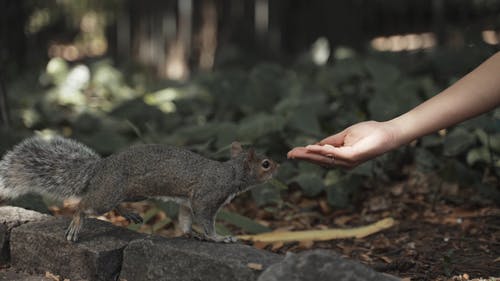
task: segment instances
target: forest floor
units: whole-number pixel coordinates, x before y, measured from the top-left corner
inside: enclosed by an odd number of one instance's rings
[[[305,230],[335,228],[348,228],[367,225],[384,218],[393,217],[397,223],[390,228],[363,238],[342,239],[317,242],[307,241],[287,243],[280,242],[268,243],[254,242],[244,242],[258,248],[282,254],[289,251],[298,252],[310,249],[332,249],[351,259],[357,260],[380,272],[388,273],[409,280],[500,280],[500,206],[477,195],[478,191],[471,188],[465,188],[458,185],[438,181],[432,176],[413,173],[405,180],[363,190],[362,195],[350,209],[334,210],[328,206],[325,196],[310,198],[303,196],[299,189],[291,186],[283,199],[281,206],[261,208],[248,196],[239,196],[225,208],[246,216],[274,230]],[[180,235],[175,220],[173,220],[154,232],[167,236]],[[161,214],[141,227],[142,232],[150,232],[155,221],[164,219],[165,214]],[[119,225],[127,225],[123,218],[111,212],[106,215],[107,219]],[[129,203],[144,214],[151,208],[151,203]],[[222,223],[235,234],[242,234],[241,230],[226,223]],[[55,213],[64,214],[70,210],[58,209]]]
[[[364,191],[356,206],[349,210],[331,210],[322,198],[312,200],[302,197],[299,191],[291,192],[287,199],[297,208],[294,214],[285,211],[270,221],[271,228],[289,228],[292,224],[294,230],[303,229],[341,228],[365,225],[390,216],[398,222],[392,227],[364,238],[333,240],[326,242],[276,243],[269,245],[256,243],[255,246],[281,253],[288,251],[298,252],[310,248],[319,248],[332,249],[348,257],[359,261],[381,272],[385,272],[410,280],[470,280],[482,278],[489,280],[500,280],[500,207],[478,196],[478,191],[471,188],[462,188],[457,184],[439,183],[431,176],[413,174],[408,180],[393,183]],[[244,215],[259,217],[266,221],[273,216],[257,209]],[[257,208],[250,203],[246,210]]]

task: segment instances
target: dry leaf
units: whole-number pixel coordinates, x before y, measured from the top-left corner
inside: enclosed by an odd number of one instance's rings
[[[272,245],[271,251],[272,249],[272,251],[276,251],[283,247],[284,245],[284,243],[280,241],[278,242],[274,242]]]
[[[261,250],[266,248],[270,243],[266,242],[256,241],[253,243],[253,247],[258,248],[256,249],[261,249]]]
[[[261,271],[263,269],[263,265],[258,263],[248,263],[247,266],[249,268],[255,270]]]
[[[45,277],[52,279],[55,281],[60,281],[60,276],[47,271],[46,273],[45,271]]]
[[[319,206],[322,213],[322,214],[327,215],[327,214],[331,213],[331,208],[328,203],[327,200],[323,199],[319,200]]]
[[[378,257],[381,259],[385,262],[389,264],[393,263],[392,262],[392,258],[391,260],[390,258],[385,256],[380,256],[382,257]]]
[[[314,241],[310,240],[302,240],[301,242],[300,240],[298,247],[301,249],[309,249],[313,247],[314,243]]]
[[[393,226],[395,222],[393,218],[386,218],[370,225],[348,229],[334,229],[320,230],[298,231],[294,231],[272,232],[253,235],[244,235],[238,236],[238,239],[265,242],[276,242],[280,241],[285,242],[310,240],[311,241],[322,241],[345,238],[362,238]]]
[[[341,226],[345,226],[347,222],[351,221],[354,218],[351,216],[342,216],[335,218],[334,221],[335,224]]]

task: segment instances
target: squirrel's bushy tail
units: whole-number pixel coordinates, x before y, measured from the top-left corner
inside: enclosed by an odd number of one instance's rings
[[[0,197],[7,198],[14,198],[26,193],[32,192],[36,193],[49,195],[53,197],[64,199],[79,195],[85,188],[96,169],[96,164],[99,160],[100,156],[88,147],[76,141],[60,137],[54,137],[50,139],[46,139],[41,137],[33,137],[25,140],[14,147],[11,151],[7,152],[0,162]]]

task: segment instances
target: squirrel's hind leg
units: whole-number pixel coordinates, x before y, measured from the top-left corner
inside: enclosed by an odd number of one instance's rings
[[[192,212],[191,208],[187,205],[183,204],[180,204],[178,217],[179,225],[183,234],[188,235],[191,233],[192,219]]]
[[[73,216],[73,218],[69,226],[66,231],[65,236],[68,241],[75,242],[78,240],[78,236],[83,224],[84,217],[84,213],[80,210],[78,210]]]
[[[143,223],[143,218],[138,214],[126,208],[119,205],[116,208],[115,206],[115,211],[117,211],[119,215],[123,216],[127,221],[132,222],[138,224]]]

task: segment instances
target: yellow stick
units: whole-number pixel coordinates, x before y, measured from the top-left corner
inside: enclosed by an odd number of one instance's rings
[[[271,232],[253,235],[245,235],[237,236],[238,239],[245,240],[265,242],[272,242],[311,241],[322,241],[335,239],[350,238],[356,237],[357,238],[362,238],[393,226],[395,222],[393,218],[386,218],[369,225],[348,229],[332,229],[320,230],[298,231],[281,231]]]

